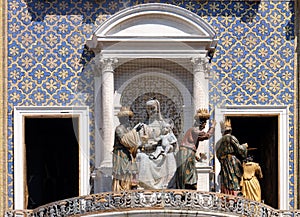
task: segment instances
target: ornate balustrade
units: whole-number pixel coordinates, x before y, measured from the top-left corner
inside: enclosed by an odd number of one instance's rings
[[[7,210],[4,217],[41,217],[45,216],[50,217],[88,216],[151,216],[157,216],[164,213],[164,216],[181,216],[181,214],[195,216],[196,213],[199,216],[240,216],[269,217],[273,216],[292,217],[300,216],[300,210],[288,211],[277,210],[264,204],[249,200],[242,197],[236,197],[228,195],[210,192],[205,192],[181,190],[147,191],[138,191],[114,192],[110,192],[95,194],[62,200],[47,204],[39,207],[33,210]]]

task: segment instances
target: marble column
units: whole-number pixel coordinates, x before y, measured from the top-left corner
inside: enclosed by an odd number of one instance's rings
[[[97,92],[95,98],[95,109],[98,110],[94,112],[99,115],[95,115],[97,126],[98,134],[96,137],[96,146],[95,151],[96,159],[96,171],[97,171],[94,189],[95,189],[95,193],[109,191],[111,191],[112,165],[112,154],[114,139],[114,68],[118,61],[116,58],[103,58],[99,57],[96,61],[98,66],[100,66],[100,71],[99,76],[94,78],[98,83],[97,87],[95,87]]]
[[[195,111],[200,108],[208,108],[209,103],[208,99],[209,95],[208,90],[208,59],[205,57],[198,57],[196,58],[192,58],[191,61],[193,65],[193,93],[194,111]]]
[[[194,113],[195,115],[196,110],[200,108],[204,108],[209,109],[209,96],[208,81],[209,83],[208,76],[209,72],[208,65],[208,59],[205,57],[199,57],[197,58],[192,58],[191,61],[193,65],[193,93]],[[197,151],[197,155],[199,152],[207,154],[207,160],[203,160],[202,162],[198,162],[196,163],[198,179],[197,190],[206,191],[210,191],[210,173],[212,168],[209,164],[209,140],[199,142],[198,150]],[[205,129],[207,131],[209,127],[209,122]]]
[[[100,167],[106,168],[107,167],[112,167],[112,157],[111,153],[113,148],[114,138],[114,104],[113,106],[114,98],[114,68],[118,60],[114,58],[109,58],[107,59],[101,59],[102,71],[102,114],[103,120],[102,127],[103,137],[102,135],[103,143],[103,159]]]

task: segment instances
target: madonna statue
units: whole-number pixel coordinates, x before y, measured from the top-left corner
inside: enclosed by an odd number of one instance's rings
[[[162,189],[173,188],[171,181],[175,173],[176,169],[176,162],[174,152],[177,148],[177,140],[172,131],[172,126],[171,122],[163,118],[160,111],[160,102],[156,99],[152,99],[146,102],[146,108],[148,116],[146,120],[142,125],[143,126],[139,132],[140,143],[136,159],[139,173],[138,177],[139,181],[139,187],[145,189]],[[137,125],[141,126],[141,123]]]

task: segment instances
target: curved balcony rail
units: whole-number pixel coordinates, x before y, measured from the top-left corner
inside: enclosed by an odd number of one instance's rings
[[[9,210],[5,212],[5,217],[60,217],[83,216],[142,216],[158,216],[158,214],[164,214],[164,216],[189,216],[189,214],[192,216],[236,216],[267,217],[277,216],[288,217],[293,217],[300,216],[300,210],[288,211],[278,210],[259,202],[248,200],[242,197],[236,197],[231,195],[209,192],[205,192],[185,190],[165,190],[161,191],[155,190],[131,190],[133,191],[115,192],[108,192],[77,197],[58,201],[44,205],[32,210]]]

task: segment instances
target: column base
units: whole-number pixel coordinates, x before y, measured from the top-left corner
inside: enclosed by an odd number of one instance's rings
[[[212,166],[208,166],[199,164],[196,164],[197,173],[198,179],[197,186],[197,190],[202,191],[209,192],[210,190],[210,175],[212,171]]]

